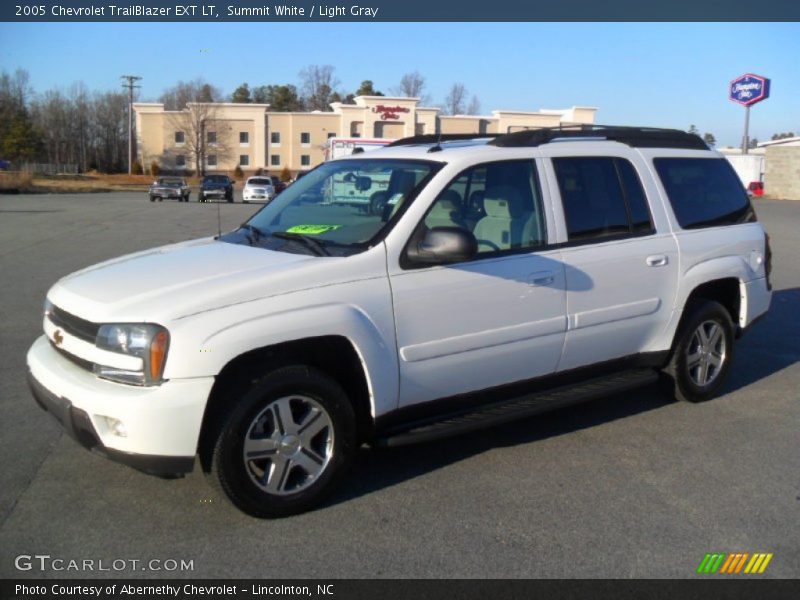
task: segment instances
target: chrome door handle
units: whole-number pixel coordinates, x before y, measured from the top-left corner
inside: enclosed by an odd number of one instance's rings
[[[668,264],[668,257],[665,255],[654,255],[647,257],[646,262],[647,266],[654,267],[663,266]]]
[[[548,285],[553,283],[555,279],[553,272],[538,272],[530,275],[529,280],[530,285],[537,286],[541,286]]]

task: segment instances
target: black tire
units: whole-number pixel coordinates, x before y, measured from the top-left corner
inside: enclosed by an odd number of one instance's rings
[[[203,194],[199,194],[198,199],[199,202],[201,203],[205,202],[205,197]]]
[[[233,203],[234,200],[233,195],[232,193],[228,195],[226,195],[226,199],[228,203]]]
[[[679,400],[695,403],[705,401],[715,396],[724,384],[729,371],[733,356],[735,330],[731,316],[725,307],[717,302],[709,300],[697,300],[687,306],[687,312],[675,339],[669,362],[664,371],[662,381],[665,391]],[[723,339],[712,343],[712,339],[715,335],[718,327]],[[703,345],[703,339],[707,339],[709,344]]]
[[[154,202],[155,201],[155,197],[151,196],[149,198],[150,202]]]
[[[337,382],[317,369],[302,365],[295,365],[277,369],[254,383],[231,408],[214,443],[208,475],[213,486],[224,493],[236,506],[249,515],[260,518],[285,517],[315,508],[336,488],[349,468],[356,449],[356,421],[352,405]],[[314,443],[325,442],[309,454],[302,438],[304,420],[313,417],[327,424],[314,438]],[[299,417],[293,411],[288,428],[272,411],[289,400],[300,405]],[[245,445],[254,442],[274,444],[274,449],[262,452],[268,456],[245,460]],[[292,458],[308,462],[308,457],[315,457],[315,467],[321,469],[314,477]],[[276,484],[278,491],[272,493],[265,489],[281,469]],[[303,414],[302,409],[311,405],[315,405]]]

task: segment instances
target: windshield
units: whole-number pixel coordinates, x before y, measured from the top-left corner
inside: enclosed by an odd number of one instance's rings
[[[227,176],[221,175],[212,175],[204,177],[203,182],[206,183],[227,183],[228,181]]]
[[[247,185],[272,185],[272,181],[270,179],[260,178],[252,178],[247,181]]]
[[[158,180],[159,185],[176,186],[178,186],[182,184],[182,180],[180,179],[168,178],[162,178]]]
[[[440,163],[415,160],[358,159],[326,162],[287,188],[238,230],[220,237],[222,241],[255,245],[282,251],[320,255],[348,255],[364,250],[386,225],[391,218],[427,181],[441,167]]]

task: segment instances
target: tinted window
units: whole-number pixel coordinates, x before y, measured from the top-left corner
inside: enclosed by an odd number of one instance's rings
[[[569,240],[582,240],[617,235],[630,232],[630,228],[627,208],[613,159],[609,158],[559,158],[553,160],[565,214]]]
[[[645,232],[654,230],[646,197],[639,178],[633,166],[629,161],[622,159],[615,159],[615,161],[623,187],[630,213],[631,224],[633,232]]]
[[[484,164],[469,169],[458,176],[437,198],[425,218],[425,224],[428,228],[441,227],[457,227],[471,231],[478,241],[479,253],[488,253],[541,246],[546,242],[544,218],[542,214],[535,165],[530,161],[507,161]]]
[[[755,220],[755,216],[743,186],[738,177],[726,159],[660,158],[656,158],[654,163],[680,226],[685,229],[740,223]]]

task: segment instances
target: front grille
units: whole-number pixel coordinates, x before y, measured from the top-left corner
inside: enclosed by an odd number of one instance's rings
[[[57,307],[52,306],[49,312],[49,318],[54,325],[61,328],[68,333],[80,339],[94,344],[100,325],[80,318],[69,313]]]
[[[62,356],[74,364],[88,371],[93,372],[94,368],[94,364],[90,361],[83,359],[68,352],[57,346],[51,341],[51,346]]]

